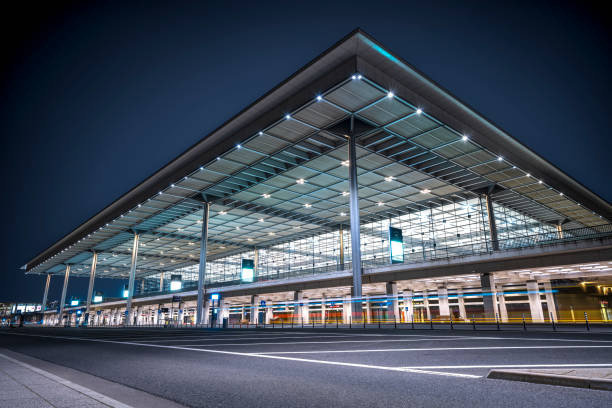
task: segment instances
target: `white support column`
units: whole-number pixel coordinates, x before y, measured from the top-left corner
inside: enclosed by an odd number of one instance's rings
[[[89,283],[86,302],[86,315],[89,316],[92,300],[94,285],[96,271],[97,261],[98,256],[97,252],[93,252],[91,265],[90,272]]]
[[[309,301],[304,302],[303,293],[302,291],[294,291],[294,299],[295,305],[294,312],[297,324],[302,323],[307,324],[309,321]]]
[[[403,304],[405,316],[405,321],[407,322],[411,322],[414,316],[413,295],[413,291],[411,290],[405,290],[403,293]]]
[[[243,305],[241,308],[241,323],[244,319],[245,321],[246,314],[245,310],[245,306]]]
[[[226,300],[222,298],[220,301],[219,310],[219,324],[222,324],[224,318],[228,318],[229,321],[229,306]]]
[[[365,305],[365,309],[366,317],[365,315],[366,323],[371,323],[372,319],[370,299],[370,296],[364,296]]]
[[[128,296],[126,304],[126,311],[125,316],[126,320],[125,325],[130,326],[133,324],[132,305],[132,301],[134,290],[136,269],[137,265],[137,259],[139,244],[139,234],[135,232],[134,236],[130,270],[128,288]]]
[[[274,317],[273,316],[273,306],[271,305],[267,305],[266,308],[265,324],[270,324]]]
[[[351,301],[352,299],[350,295],[346,295],[344,299],[343,304],[343,323],[345,324],[349,324],[351,318],[352,309],[351,305]]]
[[[197,303],[196,307],[197,311],[196,318],[196,324],[204,324],[203,319],[204,313],[201,314],[205,300],[205,289],[206,267],[207,245],[209,217],[209,212],[210,204],[206,202],[203,207],[202,224],[200,246],[200,257],[198,275]]]
[[[424,301],[423,301],[426,311],[426,318],[428,321],[431,320],[431,312],[429,304],[429,295],[428,290],[423,290],[423,297]]]
[[[59,316],[59,320],[58,325],[62,325],[63,321],[63,317],[65,301],[70,272],[70,265],[66,265],[65,274],[62,292],[60,303]]]
[[[504,295],[503,291],[503,287],[501,285],[497,287],[497,304],[499,313],[499,317],[500,321],[505,323],[508,322],[508,314]]]
[[[185,312],[185,304],[182,300],[180,303],[179,301],[178,320],[178,324],[183,324],[184,320]]]
[[[260,302],[259,296],[255,295],[254,294],[251,298],[251,307],[250,320],[250,324],[257,324],[258,322],[259,308],[259,300]]]
[[[457,297],[459,309],[459,315],[461,319],[466,320],[467,320],[467,315],[465,306],[465,302],[464,293],[462,288],[457,288]]]
[[[549,320],[552,313],[552,317],[556,323],[558,319],[556,305],[554,298],[554,295],[550,281],[543,281],[546,298],[547,308],[550,316],[546,316]]]
[[[326,321],[327,315],[326,311],[327,307],[326,302],[326,297],[323,293],[321,301],[321,324],[324,324]]]
[[[46,277],[42,303],[41,308],[42,313],[44,314],[46,307],[48,295],[48,292],[50,284],[51,274],[47,274]]]
[[[204,325],[208,325],[210,322],[210,312],[211,302],[208,298],[204,303],[204,307],[201,313],[202,313],[202,317],[201,324]],[[196,312],[199,313],[201,312]]]
[[[159,291],[162,292],[163,292],[164,288],[164,272],[161,272],[160,275],[160,287]]]
[[[446,287],[438,287],[437,292],[438,299],[439,317],[442,319],[446,319],[450,318],[450,309],[448,297],[448,291]]]
[[[398,295],[397,282],[386,282],[387,307],[387,313],[389,321],[398,322],[399,312]]]
[[[544,320],[543,312],[539,290],[539,286],[537,281],[531,280],[532,281],[527,281],[526,285],[528,293],[529,302],[532,322],[543,322]]]
[[[480,276],[481,280],[484,314],[484,318],[493,321],[497,312],[496,298],[495,281],[493,273],[482,273]]]

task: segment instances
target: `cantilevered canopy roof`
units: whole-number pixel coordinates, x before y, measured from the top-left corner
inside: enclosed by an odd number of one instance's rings
[[[612,206],[492,124],[360,30],[356,30],[139,185],[24,265],[27,273],[62,273],[66,264],[73,264],[72,275],[87,275],[93,251],[98,252],[98,273],[103,276],[128,277],[133,233],[140,232],[138,273],[144,275],[198,264],[203,202],[211,202],[210,213],[208,260],[250,249],[337,229],[348,222],[348,166],[347,137],[352,117],[357,146],[361,222],[477,196],[488,191],[496,202],[549,224],[563,223],[569,228],[607,224],[612,217]]]

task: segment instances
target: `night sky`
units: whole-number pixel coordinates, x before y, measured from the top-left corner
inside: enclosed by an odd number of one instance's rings
[[[1,203],[4,225],[2,231],[0,301],[41,302],[44,278],[24,275],[19,267],[133,187],[358,26],[522,142],[608,201],[612,202],[610,108],[612,61],[610,49],[612,43],[609,14],[597,5],[558,2],[540,3],[535,9],[531,2],[391,2],[338,2],[194,2],[24,2],[12,10],[3,4],[2,44],[3,58],[0,80],[3,191]],[[67,296],[85,297],[87,279],[71,279]],[[119,295],[118,281],[97,283],[107,296]],[[62,278],[53,278],[49,299],[59,299]]]

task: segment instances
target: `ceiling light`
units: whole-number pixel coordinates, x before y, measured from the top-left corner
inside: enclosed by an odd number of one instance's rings
[[[390,182],[394,180],[394,177],[392,176],[388,176],[383,179],[387,182]]]
[[[354,80],[357,79],[357,75],[352,75],[351,78],[352,79]]]
[[[422,194],[427,194],[431,193],[431,190],[428,189],[424,189],[420,191]]]
[[[350,163],[349,160],[346,160],[341,162],[342,166],[344,166],[348,167]]]
[[[260,217],[259,222],[264,222],[264,220],[265,219],[261,218]]]
[[[501,157],[500,155],[497,159],[498,161],[502,161],[503,159],[502,155]]]
[[[467,135],[463,135],[462,137],[462,141],[464,141],[464,142],[468,140],[468,136]]]
[[[251,238],[247,238],[248,241],[253,241],[253,239]]]
[[[544,181],[540,180],[539,179],[538,184],[542,184],[543,182]]]
[[[273,232],[269,232],[269,235],[275,235],[275,233]]]
[[[391,92],[388,92],[387,97],[389,98],[393,98],[395,96],[393,92],[389,91]]]
[[[349,194],[349,192],[345,191],[343,191],[342,194],[342,196],[348,196]]]
[[[357,77],[357,79],[362,79],[362,75],[358,74]]]
[[[342,212],[341,211],[340,216],[346,216],[346,213]]]
[[[221,211],[220,210],[219,215],[225,215],[228,213],[225,211]]]
[[[377,204],[378,206],[382,206],[385,204],[382,202],[378,202]]]
[[[259,136],[263,135],[263,132],[261,131],[259,131]]]
[[[305,182],[306,181],[302,178],[296,180],[297,184],[304,184]]]
[[[239,144],[235,147],[237,147],[237,149],[241,149],[242,146]]]
[[[304,207],[309,208],[313,207],[312,206],[311,204],[307,203],[306,204],[305,202]]]
[[[263,196],[265,198],[270,198],[270,194],[264,193]]]
[[[236,230],[240,230],[240,227],[238,226],[237,225]]]
[[[561,192],[561,193],[558,194],[561,196],[563,196],[565,194]]]
[[[423,113],[422,109],[418,108],[417,107],[416,113],[417,115],[421,115]]]
[[[531,177],[530,173],[528,173],[527,172],[526,177],[530,178],[528,177]]]
[[[286,113],[285,118],[287,120],[291,119],[291,117],[288,113],[287,115]]]
[[[323,99],[322,96],[318,95],[316,98],[317,101],[321,101]]]

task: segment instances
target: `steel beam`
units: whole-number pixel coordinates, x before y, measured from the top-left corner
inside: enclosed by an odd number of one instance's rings
[[[354,117],[351,117],[350,124],[349,145],[349,178],[350,220],[351,242],[352,253],[351,257],[352,261],[353,285],[352,290],[352,295],[359,300],[362,296],[362,272],[360,242],[360,226],[359,203],[358,191],[357,168],[356,143],[356,137],[354,133]],[[362,311],[361,302],[356,302],[352,301],[352,306],[353,320],[360,321]]]
[[[42,303],[41,308],[43,314],[46,309],[47,300],[48,296],[48,292],[50,284],[51,274],[47,274]]]
[[[132,300],[134,291],[135,277],[136,272],[138,249],[139,245],[139,234],[135,232],[134,237],[131,264],[130,271],[128,287],[128,296],[126,304],[126,320],[125,324],[131,327],[132,323]]]
[[[64,308],[67,289],[70,272],[70,265],[67,264],[66,266],[63,286],[61,298],[60,302],[60,306],[58,324],[59,325],[61,326],[63,322],[63,314]]]
[[[92,299],[94,285],[95,277],[97,262],[98,255],[96,251],[93,254],[91,267],[90,274],[88,290],[87,294],[86,313],[87,318],[90,310]]]
[[[205,202],[203,208],[202,227],[200,249],[200,258],[198,278],[198,292],[197,299],[196,320],[196,324],[200,325],[205,322],[204,313],[205,282],[206,268],[206,259],[208,235],[209,213],[210,204]]]

